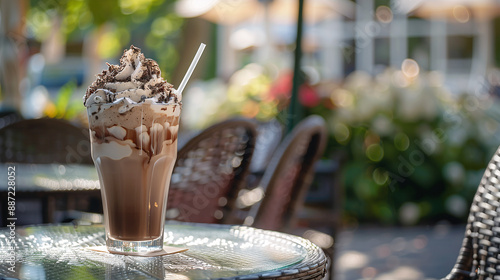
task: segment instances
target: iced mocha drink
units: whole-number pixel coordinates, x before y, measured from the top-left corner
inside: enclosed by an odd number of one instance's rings
[[[162,79],[159,67],[155,61],[145,58],[138,48],[133,46],[124,52],[119,65],[108,65],[108,69],[99,74],[96,81],[88,88],[84,100],[88,114],[92,152],[92,157],[99,175],[105,220],[107,246],[109,251],[122,252],[141,252],[161,250],[163,245],[163,230],[168,189],[171,175],[177,155],[177,138],[181,108],[180,99],[172,85]]]

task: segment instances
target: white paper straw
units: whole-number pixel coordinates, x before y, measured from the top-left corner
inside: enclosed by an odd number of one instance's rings
[[[204,50],[206,45],[203,43],[201,43],[199,48],[184,77],[179,86],[177,90],[178,95],[182,94],[182,93],[196,66]]]

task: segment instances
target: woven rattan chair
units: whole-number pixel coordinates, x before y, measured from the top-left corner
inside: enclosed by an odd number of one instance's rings
[[[167,219],[189,222],[214,223],[224,223],[234,205],[235,198],[243,183],[248,170],[254,149],[256,134],[255,122],[244,119],[232,119],[211,126],[187,142],[179,151],[173,173],[168,197],[167,210]]]
[[[318,116],[310,116],[297,125],[289,135],[282,142],[274,154],[264,174],[261,182],[259,188],[252,190],[255,194],[256,190],[263,192],[263,198],[252,206],[248,216],[245,220],[245,224],[264,229],[287,231],[293,227],[294,222],[297,212],[304,203],[305,196],[313,178],[314,164],[323,152],[326,144],[326,129],[324,120]]]
[[[15,122],[0,129],[0,162],[4,163],[39,164],[55,164],[59,165],[76,164],[93,165],[90,146],[88,128],[79,128],[64,120],[44,118],[42,119],[32,119]],[[27,209],[40,207],[41,219],[32,222],[37,223],[48,223],[55,222],[54,217],[56,210],[63,209],[65,214],[69,213],[74,210],[76,201],[83,201],[85,205],[91,200],[97,203],[101,196],[98,190],[86,191],[56,191],[52,190],[42,191],[28,191],[23,188],[32,187],[17,185],[16,202],[24,201],[30,205]],[[6,192],[0,192],[1,203],[7,201]],[[19,210],[16,214],[23,215],[30,215]],[[31,220],[20,218],[20,222]],[[18,174],[22,174],[22,170],[18,170]],[[8,208],[2,207],[3,211]]]
[[[455,265],[450,274],[443,278],[448,280],[485,279],[500,279],[500,190],[500,149],[498,149],[488,165],[476,193],[471,207],[465,232],[465,236]]]
[[[1,129],[9,125],[19,121],[23,120],[22,116],[17,111],[13,110],[7,110],[9,109],[5,110],[0,110],[0,129]]]
[[[93,164],[90,153],[90,146],[88,129],[79,128],[64,120],[44,118],[45,119],[34,119],[19,121],[0,129],[0,162],[34,163],[43,164],[55,163],[66,164]]]

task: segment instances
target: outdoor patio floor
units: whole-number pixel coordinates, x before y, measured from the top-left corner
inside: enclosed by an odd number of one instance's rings
[[[335,265],[335,280],[351,280],[362,279],[385,280],[422,280],[441,279],[449,273],[455,263],[462,242],[465,229],[465,225],[456,225],[440,224],[435,226],[401,227],[402,228],[361,227],[352,230],[348,229],[342,231],[337,238]]]

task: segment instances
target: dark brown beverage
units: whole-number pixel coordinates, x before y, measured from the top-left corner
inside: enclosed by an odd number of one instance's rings
[[[98,158],[99,174],[102,184],[102,195],[105,206],[110,237],[121,240],[136,241],[150,240],[160,237],[162,230],[166,200],[171,171],[176,157],[165,156],[154,160],[154,162],[149,162],[147,157],[135,155],[118,160],[102,157]]]

